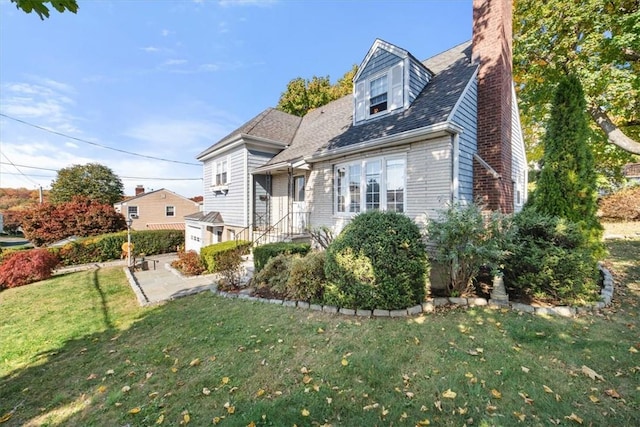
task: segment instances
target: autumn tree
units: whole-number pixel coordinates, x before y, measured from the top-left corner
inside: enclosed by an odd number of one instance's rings
[[[323,77],[313,76],[311,80],[306,80],[301,77],[297,77],[289,82],[285,91],[281,95],[280,99],[276,108],[282,111],[299,116],[303,116],[312,109],[325,105],[334,100],[342,97],[352,92],[352,81],[353,77],[357,71],[357,66],[354,65],[352,69],[347,73],[333,85],[330,82],[329,76]]]
[[[50,194],[50,199],[53,204],[72,201],[75,196],[83,196],[101,203],[112,204],[121,200],[123,196],[123,184],[119,177],[108,167],[97,163],[90,163],[83,165],[75,165],[59,170],[56,178],[52,183]]]
[[[50,10],[47,4],[48,4],[59,12],[62,13],[66,11],[69,11],[73,13],[77,13],[78,5],[76,0],[9,0],[15,4],[17,8],[27,13],[35,12],[39,16],[42,21],[50,16]]]
[[[36,246],[42,246],[72,236],[85,237],[120,231],[126,229],[126,223],[124,218],[121,214],[116,212],[111,204],[106,204],[84,197],[76,197],[71,201],[58,204],[44,203],[24,213],[21,222],[25,237]]]
[[[619,170],[620,165],[629,160],[628,153],[640,154],[640,3],[636,0],[589,0],[576,2],[563,0],[519,0],[515,2],[514,17],[514,78],[518,92],[524,128],[528,141],[537,141],[542,131],[545,118],[548,114],[553,88],[565,76],[570,73],[575,74],[580,80],[584,89],[591,126],[599,131],[599,138],[592,139],[593,148],[598,160],[597,164]],[[537,160],[541,155],[541,148],[534,143],[528,149],[530,159]]]
[[[532,200],[532,205],[538,212],[567,219],[581,225],[589,242],[597,245],[600,240],[602,229],[596,215],[597,207],[596,176],[594,170],[594,159],[588,143],[589,131],[586,114],[586,103],[582,87],[577,77],[569,76],[559,82],[551,108],[550,116],[543,140],[544,146],[544,154],[540,176]]]

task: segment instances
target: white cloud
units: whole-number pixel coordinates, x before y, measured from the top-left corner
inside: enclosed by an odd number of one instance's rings
[[[166,37],[173,33],[173,32],[167,29],[163,29],[161,32],[162,36]]]
[[[229,31],[229,27],[227,22],[226,22],[223,21],[218,23],[218,32],[222,34],[230,32]]]
[[[186,64],[188,61],[184,59],[170,59],[166,61],[161,65],[168,66],[173,66]]]
[[[151,53],[159,52],[161,49],[157,47],[153,46],[146,46],[148,47],[139,48],[142,50],[146,52]]]
[[[124,135],[144,142],[150,143],[150,146],[154,147],[154,151],[160,147],[169,151],[183,152],[186,147],[191,147],[196,150],[202,150],[228,133],[228,128],[224,125],[213,121],[195,120],[171,119],[158,118],[149,120],[141,123],[124,131]],[[153,154],[162,157],[162,154]]]

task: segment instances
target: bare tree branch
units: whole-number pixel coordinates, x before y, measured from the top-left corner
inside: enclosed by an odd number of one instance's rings
[[[589,113],[601,129],[604,131],[608,138],[609,142],[631,153],[640,155],[640,143],[627,136],[615,125],[604,111],[598,107],[593,106],[589,108]]]

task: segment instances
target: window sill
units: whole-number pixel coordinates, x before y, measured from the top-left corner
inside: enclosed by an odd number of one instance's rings
[[[229,186],[227,185],[219,185],[217,186],[212,186],[210,190],[217,194],[218,194],[222,193],[226,195],[227,194],[229,190]]]

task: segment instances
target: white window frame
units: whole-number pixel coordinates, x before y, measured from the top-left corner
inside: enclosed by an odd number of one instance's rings
[[[354,102],[354,123],[387,115],[404,106],[404,86],[405,76],[404,68],[406,65],[404,61],[400,61],[394,65],[382,71],[372,75],[355,83]],[[386,77],[386,109],[375,113],[370,113],[371,103],[371,83],[383,77]]]
[[[166,205],[165,208],[165,216],[168,217],[175,217],[176,215],[176,209],[174,205]],[[171,214],[169,214],[169,208],[173,209]]]
[[[408,208],[407,203],[407,155],[388,155],[361,159],[335,164],[333,168],[334,185],[333,207],[334,215],[341,217],[352,217],[367,210],[366,201],[366,190],[367,186],[366,181],[367,170],[366,169],[367,163],[374,162],[381,162],[379,198],[379,210],[384,211],[388,210],[388,202],[387,197],[388,193],[387,186],[388,181],[387,162],[393,160],[402,160],[404,164],[403,179],[403,189],[402,214],[406,213]],[[351,193],[345,194],[344,210],[339,212],[339,194],[338,171],[344,169],[347,182],[346,188],[349,188],[349,175],[351,166],[360,166],[359,211],[350,212],[351,201],[350,199]]]
[[[213,160],[212,167],[212,187],[216,190],[221,190],[228,189],[229,184],[231,180],[230,161],[230,156],[226,156]],[[226,172],[226,178],[224,182],[218,182],[218,176]],[[220,169],[227,169],[223,172],[218,170]]]
[[[133,214],[133,217],[139,217],[139,207],[136,205],[131,205],[127,206],[127,218],[131,218]]]

